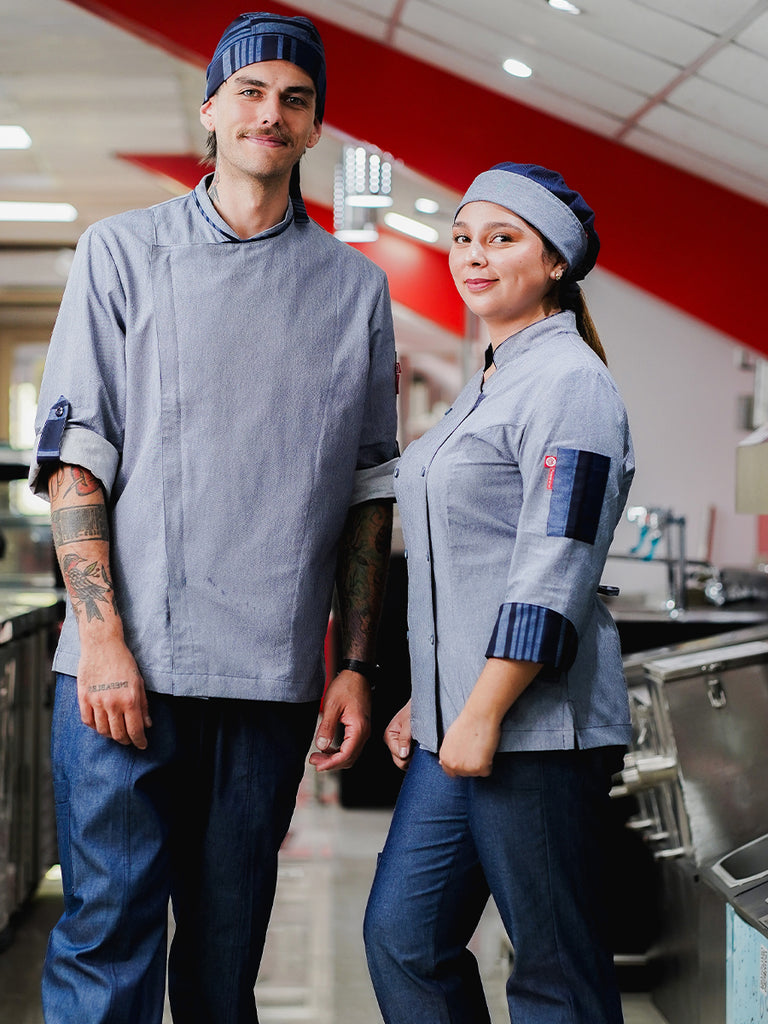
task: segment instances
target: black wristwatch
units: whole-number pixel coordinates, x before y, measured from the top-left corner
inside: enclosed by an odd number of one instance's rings
[[[350,658],[348,659],[343,659],[339,662],[338,671],[349,670],[356,672],[364,676],[373,688],[379,668],[377,664]]]

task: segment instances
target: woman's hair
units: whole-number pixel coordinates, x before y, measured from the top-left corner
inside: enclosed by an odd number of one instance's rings
[[[567,280],[560,284],[555,284],[553,291],[559,300],[560,307],[574,312],[576,319],[577,329],[582,338],[601,360],[607,366],[607,357],[595,325],[589,312],[582,290],[576,282]],[[565,262],[562,255],[546,238],[542,236],[544,255],[549,258]]]

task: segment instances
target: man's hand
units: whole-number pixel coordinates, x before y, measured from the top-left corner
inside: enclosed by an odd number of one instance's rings
[[[309,761],[320,771],[348,768],[356,761],[370,734],[371,694],[370,685],[364,676],[354,671],[342,670],[329,684],[324,699],[322,716],[314,741],[319,750],[310,755]],[[332,747],[334,736],[339,726],[343,726],[344,736],[338,751]]]
[[[394,762],[400,769],[405,770],[409,765],[412,755],[413,749],[411,731],[411,700],[393,717],[386,729],[384,735],[384,741],[390,752]]]
[[[121,639],[83,645],[78,670],[78,698],[82,721],[101,735],[124,745],[132,744],[139,749],[146,749],[148,743],[145,731],[151,724],[144,682],[133,657]]]

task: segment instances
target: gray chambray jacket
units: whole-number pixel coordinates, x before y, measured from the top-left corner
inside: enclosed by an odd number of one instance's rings
[[[150,689],[171,694],[299,701],[319,698],[324,680],[323,645],[331,599],[338,539],[351,503],[392,494],[390,461],[396,456],[395,359],[389,296],[384,272],[313,223],[295,224],[291,206],[280,224],[246,241],[235,240],[209,200],[203,180],[192,193],[151,208],[119,215],[90,227],[81,238],[51,342],[42,385],[38,421],[50,458],[85,467],[101,481],[108,495],[113,580],[129,646]],[[56,670],[75,676],[79,659],[78,629],[69,607],[55,661]],[[42,493],[45,485],[38,442],[38,460],[32,465],[31,486]]]
[[[628,702],[616,626],[597,592],[609,545],[625,504],[635,465],[625,409],[608,370],[577,334],[574,315],[564,311],[527,328],[498,346],[493,357],[497,370],[483,385],[481,371],[470,380],[442,421],[406,448],[395,474],[409,573],[409,636],[413,685],[412,726],[414,737],[426,750],[437,751],[443,734],[460,712],[489,655],[542,662],[543,668],[505,717],[499,751],[564,749],[627,744],[631,734]]]

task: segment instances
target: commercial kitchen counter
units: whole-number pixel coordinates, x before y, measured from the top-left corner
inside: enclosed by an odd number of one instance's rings
[[[638,811],[628,825],[654,855],[661,927],[648,955],[655,965],[653,998],[666,1017],[677,1024],[744,1024],[763,1017],[768,998],[768,712],[768,625],[764,624],[662,649],[626,656],[625,669],[633,704],[634,740],[614,796],[635,795]]]
[[[4,589],[0,590],[0,949],[10,940],[13,915],[33,893],[45,871],[57,860],[54,809],[49,760],[49,744],[52,691],[51,661],[61,617],[61,597],[54,591]]]

